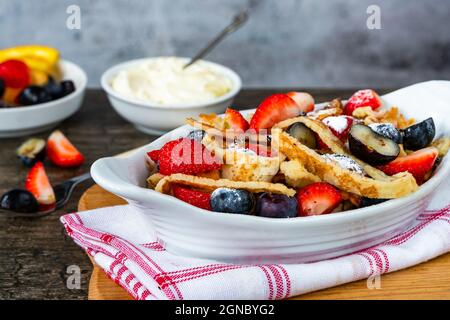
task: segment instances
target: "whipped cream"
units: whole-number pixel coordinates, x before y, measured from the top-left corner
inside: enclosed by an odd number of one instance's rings
[[[229,92],[232,88],[233,84],[230,78],[221,72],[211,64],[204,61],[198,61],[184,70],[183,67],[186,63],[185,59],[174,57],[159,57],[161,58],[151,59],[129,67],[119,72],[111,83],[113,90],[127,97],[136,99],[147,102],[163,105],[177,105],[201,103],[209,102]]]

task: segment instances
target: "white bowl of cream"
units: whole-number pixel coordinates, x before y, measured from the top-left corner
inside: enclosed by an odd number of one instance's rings
[[[113,107],[121,116],[135,125],[139,130],[152,134],[160,134],[183,124],[186,117],[196,116],[200,113],[221,113],[231,104],[234,97],[241,88],[241,79],[235,72],[228,68],[218,64],[202,60],[198,61],[184,70],[183,66],[190,60],[188,58],[172,57],[156,57],[129,61],[112,67],[103,74],[101,80],[101,85],[106,92],[109,100]]]

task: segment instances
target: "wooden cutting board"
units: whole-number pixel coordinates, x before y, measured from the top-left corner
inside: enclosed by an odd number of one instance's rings
[[[355,282],[311,293],[296,297],[293,299],[441,299],[450,300],[450,253],[422,264],[403,270],[381,276],[381,289],[368,289],[365,280]],[[88,298],[92,300],[128,300],[133,298],[127,292],[107,277],[100,268],[93,263],[94,267],[90,281]],[[94,185],[84,193],[80,199],[78,207],[79,211],[88,210],[102,207],[123,204],[127,202],[117,197],[98,186]]]

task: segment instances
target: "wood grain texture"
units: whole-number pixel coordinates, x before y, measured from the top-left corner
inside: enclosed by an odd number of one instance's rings
[[[296,300],[308,300],[315,299],[319,300],[328,299],[423,299],[450,300],[450,253],[422,264],[403,270],[381,276],[381,289],[368,289],[367,284],[365,280],[359,281],[303,295],[293,298]],[[90,281],[88,298],[94,300],[104,300],[131,299],[131,296],[122,288],[107,277],[99,267],[94,264],[94,269]],[[79,202],[79,211],[93,209],[106,206],[123,204],[127,203],[122,199],[117,197],[98,186],[94,185],[84,193]]]

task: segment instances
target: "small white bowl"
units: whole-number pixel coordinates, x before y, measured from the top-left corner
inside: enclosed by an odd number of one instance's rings
[[[450,168],[450,155],[446,156],[438,167],[433,177],[412,194],[405,197],[388,201],[381,204],[334,214],[286,219],[276,219],[245,215],[237,215],[207,211],[193,206],[172,196],[162,194],[145,187],[148,173],[145,163],[146,152],[160,148],[165,142],[187,134],[192,128],[186,125],[166,134],[150,144],[139,149],[127,157],[112,157],[99,159],[92,165],[91,172],[94,181],[105,189],[127,200],[136,210],[137,218],[147,223],[149,232],[155,231],[158,238],[168,251],[176,254],[200,258],[205,258],[234,263],[287,263],[308,262],[332,258],[367,248],[382,242],[400,233],[408,227],[425,208],[443,181],[449,178]],[[385,103],[390,106],[398,106],[405,115],[419,120],[433,117],[436,125],[437,137],[450,134],[448,104],[450,100],[450,81],[430,81],[405,88],[383,96]]]
[[[133,60],[116,65],[105,71],[101,78],[101,86],[106,92],[109,100],[114,109],[126,120],[132,123],[139,130],[145,133],[159,135],[184,124],[185,119],[189,117],[194,117],[201,113],[221,113],[232,103],[233,99],[240,90],[242,84],[239,75],[232,70],[222,65],[202,60],[229,78],[233,84],[232,89],[226,94],[208,102],[191,104],[175,105],[170,106],[150,103],[135,99],[125,97],[121,94],[116,92],[111,86],[111,81],[120,71],[141,63],[147,61],[157,59],[157,57],[152,58],[148,58]],[[189,58],[183,58],[187,63]]]
[[[73,81],[76,88],[74,92],[62,98],[49,102],[31,106],[0,109],[0,138],[6,138],[24,136],[47,130],[58,125],[62,121],[74,114],[81,106],[84,96],[87,83],[87,77],[84,71],[77,65],[71,62],[64,60],[60,60],[60,66],[63,79]]]

